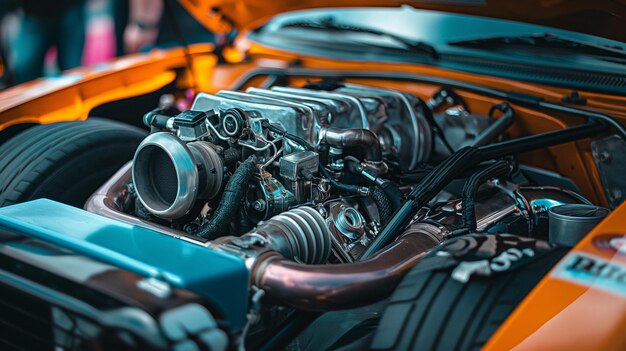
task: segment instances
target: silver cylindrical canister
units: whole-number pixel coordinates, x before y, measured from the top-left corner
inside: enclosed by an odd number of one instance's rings
[[[611,212],[607,209],[599,206],[578,204],[568,204],[551,207],[549,211],[549,240],[550,242],[571,247],[575,245],[591,230]]]

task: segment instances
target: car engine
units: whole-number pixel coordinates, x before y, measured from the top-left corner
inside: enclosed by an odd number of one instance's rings
[[[265,306],[276,306],[279,315],[289,310],[326,311],[345,309],[379,301],[393,290],[406,271],[426,252],[450,238],[469,233],[507,233],[548,240],[548,209],[559,204],[590,204],[572,188],[534,183],[528,176],[528,171],[497,144],[516,116],[508,104],[494,105],[488,114],[472,114],[462,99],[445,87],[427,101],[405,92],[381,87],[322,81],[298,87],[286,86],[197,94],[189,110],[179,111],[172,105],[161,106],[143,116],[152,133],[138,147],[131,165],[124,167],[88,201],[88,210],[243,258],[250,273],[251,307],[261,299]],[[274,321],[267,309],[252,313],[248,323],[260,330]]]
[[[275,87],[271,89],[250,88],[246,92],[222,91],[215,95],[199,94],[190,110],[169,118],[154,113],[146,116],[150,124],[170,130],[151,134],[140,146],[133,162],[133,184],[138,199],[137,208],[155,221],[167,221],[169,226],[211,241],[228,233],[246,233],[259,222],[301,206],[324,209],[326,225],[332,232],[342,259],[372,238],[379,226],[391,217],[392,202],[398,203],[401,192],[396,187],[391,191],[385,178],[390,174],[413,171],[430,156],[433,144],[431,130],[424,114],[429,111],[425,103],[408,94],[393,90],[354,85],[346,85],[331,91],[308,88]]]

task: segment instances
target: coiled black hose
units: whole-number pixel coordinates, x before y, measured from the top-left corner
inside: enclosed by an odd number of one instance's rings
[[[377,207],[379,212],[381,224],[385,225],[391,217],[394,211],[400,207],[402,200],[403,194],[395,184],[387,180],[380,178],[369,172],[369,170],[361,165],[358,159],[352,156],[348,156],[344,158],[348,170],[353,173],[361,176],[364,180],[374,184],[370,187],[369,192]]]
[[[232,176],[228,181],[225,187],[220,203],[208,222],[199,228],[195,235],[207,239],[214,239],[224,234],[233,218],[236,218],[237,213],[246,193],[247,185],[251,180],[256,170],[257,159],[255,155],[251,155],[236,169]]]
[[[378,187],[383,191],[391,205],[393,211],[397,210],[400,206],[402,202],[403,194],[395,183],[381,178],[374,174],[367,168],[361,165],[359,160],[352,156],[343,157],[349,171],[360,176],[365,180]]]

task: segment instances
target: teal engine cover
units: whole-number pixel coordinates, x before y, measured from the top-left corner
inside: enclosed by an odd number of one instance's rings
[[[50,200],[42,199],[0,208],[0,228],[42,241],[147,277],[154,277],[165,281],[174,286],[191,291],[205,299],[218,310],[232,330],[241,330],[245,324],[247,307],[249,274],[242,259],[164,234],[104,217]]]

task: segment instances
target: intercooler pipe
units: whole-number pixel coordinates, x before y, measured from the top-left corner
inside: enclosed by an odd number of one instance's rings
[[[331,251],[331,235],[322,215],[311,207],[304,206],[284,212],[260,224],[253,231],[240,237],[228,237],[217,239],[208,246],[220,250],[229,250],[236,245],[250,257],[251,283],[265,291],[265,296],[279,304],[286,305],[300,310],[317,311],[326,311],[361,306],[381,299],[391,293],[407,271],[431,249],[442,242],[446,231],[426,223],[418,223],[412,226],[397,240],[366,261],[348,264],[321,264],[327,261]]]
[[[400,238],[381,250],[368,260],[350,264],[320,265],[305,265],[289,260],[278,254],[270,254],[261,256],[251,273],[252,283],[264,290],[267,297],[278,303],[302,310],[315,311],[325,311],[352,308],[377,301],[389,295],[395,288],[407,271],[428,252],[443,241],[443,231],[429,226],[422,228],[418,226],[407,230]]]
[[[364,152],[364,157],[366,161],[377,163],[382,161],[382,152],[380,143],[378,138],[372,131],[365,129],[345,129],[324,126],[320,128],[319,135],[319,141],[334,147],[340,148],[353,147],[357,147]]]

